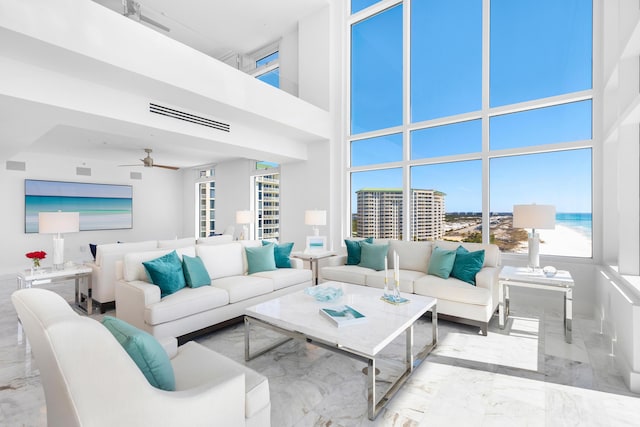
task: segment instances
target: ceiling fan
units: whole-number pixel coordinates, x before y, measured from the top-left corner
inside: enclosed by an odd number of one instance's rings
[[[141,21],[147,23],[156,27],[166,32],[170,32],[170,28],[142,14],[141,7],[140,3],[136,1],[132,0],[122,0],[123,10],[123,15],[131,18],[137,21]]]
[[[155,164],[153,159],[150,155],[152,151],[153,150],[149,148],[145,148],[144,150],[147,154],[145,158],[139,160],[144,163],[141,165],[137,164],[133,165],[119,165],[122,166],[137,166],[152,167],[156,167],[173,170],[177,170],[180,168],[179,167],[163,165]]]

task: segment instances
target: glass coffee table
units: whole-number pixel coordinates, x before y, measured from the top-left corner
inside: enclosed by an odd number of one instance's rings
[[[245,360],[250,360],[263,354],[292,339],[298,339],[352,358],[367,363],[368,405],[368,417],[372,421],[406,381],[415,369],[436,346],[438,341],[436,299],[429,297],[411,294],[402,294],[410,302],[400,305],[393,305],[381,300],[382,293],[381,289],[336,282],[324,282],[320,287],[340,288],[344,294],[339,298],[329,302],[318,302],[302,290],[249,307],[245,311]],[[384,348],[404,332],[406,341],[405,350],[404,370],[391,384],[380,398],[376,398],[376,359]],[[366,322],[337,327],[319,313],[320,308],[347,304],[366,316]],[[273,330],[287,337],[252,354],[250,350],[250,330],[252,324]],[[432,340],[414,355],[413,350],[413,328],[416,321],[428,311],[432,311]]]

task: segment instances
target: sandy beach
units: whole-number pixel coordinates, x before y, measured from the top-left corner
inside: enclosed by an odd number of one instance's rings
[[[591,240],[587,237],[579,232],[567,226],[556,224],[555,229],[551,230],[538,230],[540,237],[540,254],[551,255],[560,255],[582,257],[592,257],[592,249]],[[527,252],[525,247],[523,252]]]

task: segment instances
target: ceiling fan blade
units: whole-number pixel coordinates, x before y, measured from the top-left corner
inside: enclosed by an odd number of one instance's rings
[[[181,168],[177,167],[164,165],[155,164],[154,162],[153,167],[158,167],[173,170],[178,170]]]
[[[130,164],[124,165],[124,164],[122,165],[117,165],[120,167],[138,167],[143,166],[145,165],[139,164]]]

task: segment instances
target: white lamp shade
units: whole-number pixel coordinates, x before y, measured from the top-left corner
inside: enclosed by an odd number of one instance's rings
[[[542,229],[555,229],[555,219],[556,213],[555,206],[551,205],[542,205],[533,204],[529,205],[513,205],[513,228],[519,228]]]
[[[241,211],[236,211],[236,223],[239,224],[249,224],[253,222],[253,220],[254,216],[253,211],[245,210],[239,210]]]
[[[326,210],[305,210],[305,224],[314,226],[321,225],[326,225]]]
[[[44,234],[56,234],[78,232],[79,230],[79,212],[59,212],[39,212],[39,233]]]

